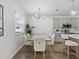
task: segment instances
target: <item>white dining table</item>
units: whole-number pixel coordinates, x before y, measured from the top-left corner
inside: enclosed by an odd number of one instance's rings
[[[35,35],[33,36],[32,36],[28,39],[27,40],[29,44],[33,44],[32,45],[34,44],[34,40],[37,38],[41,39],[42,38],[46,39],[45,40],[46,45],[50,45],[49,44],[50,43],[51,45],[50,41],[51,42],[52,39],[48,37],[50,36],[45,36],[39,35]],[[49,42],[48,44],[47,41],[48,42]],[[29,42],[30,42],[31,43],[29,43]]]
[[[32,36],[30,40],[34,40],[36,38],[45,38],[45,41],[51,41],[51,39],[47,36]]]

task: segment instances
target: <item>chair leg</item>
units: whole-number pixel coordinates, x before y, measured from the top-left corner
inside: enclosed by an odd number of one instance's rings
[[[52,50],[52,46],[50,44],[50,53]]]
[[[36,55],[36,50],[35,52],[34,59],[35,59]]]
[[[45,54],[43,50],[43,58],[45,59]]]
[[[54,44],[52,47],[54,53]]]
[[[50,49],[51,52],[52,50],[52,45],[49,45]]]

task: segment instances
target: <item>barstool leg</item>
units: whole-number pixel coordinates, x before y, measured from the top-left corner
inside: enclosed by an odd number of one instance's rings
[[[67,46],[67,55],[68,59],[69,59],[69,46]]]
[[[78,57],[77,54],[78,45],[77,47],[76,45],[76,57]]]

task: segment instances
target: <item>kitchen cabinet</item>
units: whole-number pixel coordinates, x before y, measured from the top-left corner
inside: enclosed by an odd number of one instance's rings
[[[79,17],[72,17],[74,18],[70,17],[55,17],[57,18],[53,18],[53,27],[54,29],[59,28],[60,29],[62,33],[66,33],[70,32],[71,28],[74,28],[75,30],[79,28]],[[67,26],[63,26],[63,24],[65,25]]]

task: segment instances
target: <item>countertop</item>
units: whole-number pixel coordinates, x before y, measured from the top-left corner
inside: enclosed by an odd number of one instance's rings
[[[75,38],[75,39],[79,39],[79,34],[62,34],[62,37],[68,39],[68,37]]]
[[[73,37],[71,38],[79,39],[79,34],[61,34],[62,38],[67,39],[69,38],[67,37]],[[53,36],[55,35],[54,33]]]
[[[68,37],[73,37],[71,38],[79,39],[79,34],[68,34]]]

